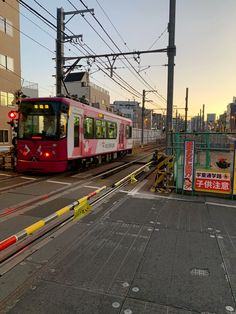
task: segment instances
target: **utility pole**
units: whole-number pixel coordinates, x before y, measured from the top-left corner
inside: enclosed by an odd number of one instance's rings
[[[200,116],[199,114],[200,120],[200,131],[202,131],[202,112],[200,108]]]
[[[203,104],[202,113],[202,130],[204,133],[205,129],[205,121],[204,118],[205,120],[204,114],[205,116],[205,104]]]
[[[63,76],[64,56],[64,12],[63,8],[57,8],[57,30],[56,49],[56,95],[61,95],[62,93],[62,84]]]
[[[186,92],[185,103],[185,120],[184,131],[187,132],[187,121],[188,107],[188,88],[186,88]]]
[[[144,139],[144,118],[145,102],[145,95],[146,91],[144,90],[143,89],[142,98],[142,113],[141,117],[142,115],[141,126],[141,146],[143,149]]]
[[[141,146],[143,149],[144,139],[144,119],[145,113],[144,115],[145,111],[145,101],[146,93],[154,92],[158,92],[155,90],[148,90],[150,91],[143,90],[142,95],[142,113],[141,117],[142,115],[141,126]]]
[[[83,14],[89,12],[94,13],[94,9],[89,9],[76,11],[64,12],[63,8],[57,8],[57,29],[56,50],[56,95],[61,95],[62,93],[62,85],[63,83],[66,90],[66,88],[64,82],[64,66],[66,58],[64,56],[64,43],[70,41],[70,42],[74,40],[81,39],[83,35],[77,35],[69,36],[65,34],[65,26],[67,22],[71,20],[76,14]],[[68,15],[72,15],[72,17],[66,22],[64,17]],[[78,63],[79,59],[75,62],[75,66]],[[66,72],[69,73],[69,71]]]
[[[176,0],[170,0],[169,15],[168,31],[169,33],[169,41],[167,49],[168,61],[168,76],[167,97],[167,107],[166,128],[166,152],[169,153],[170,151],[170,143],[171,145],[170,136],[167,134],[172,130],[172,126],[173,104],[173,100],[174,78],[174,58],[176,54],[175,37],[175,18],[176,4]]]

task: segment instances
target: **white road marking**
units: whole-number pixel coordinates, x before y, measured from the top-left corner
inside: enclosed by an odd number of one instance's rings
[[[71,183],[58,181],[51,180],[47,180],[47,182],[52,183],[60,184],[67,185],[71,185]]]
[[[206,205],[212,205],[224,207],[231,207],[236,208],[236,205],[232,205],[219,203],[211,202],[205,202]]]
[[[19,178],[30,180],[38,180],[36,178],[26,177],[22,176]]]
[[[0,174],[1,176],[5,176],[9,177],[13,175],[7,174]]]
[[[84,185],[84,187],[89,188],[96,189],[100,189],[101,187],[94,186]]]
[[[147,182],[147,180],[143,180],[140,184],[137,185],[139,186],[137,186],[129,192],[129,195],[133,195],[137,193]]]

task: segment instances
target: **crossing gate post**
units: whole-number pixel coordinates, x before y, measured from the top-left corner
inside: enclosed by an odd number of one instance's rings
[[[168,156],[162,153],[158,153],[157,156],[157,163],[156,170],[155,181],[151,189],[152,192],[165,192],[167,193],[171,192],[171,185],[173,182],[173,157],[172,155]]]

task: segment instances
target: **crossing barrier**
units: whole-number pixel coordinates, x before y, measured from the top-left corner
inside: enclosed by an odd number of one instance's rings
[[[10,246],[23,239],[45,226],[45,225],[62,216],[70,211],[74,210],[74,220],[76,220],[80,219],[87,214],[91,209],[91,207],[88,202],[89,199],[106,189],[106,186],[104,186],[94,191],[69,205],[62,208],[50,215],[25,228],[19,232],[5,239],[0,242],[0,251],[2,251]]]
[[[173,171],[174,163],[173,156],[171,155],[169,156],[162,153],[157,153],[156,155],[156,159],[155,163],[156,163],[155,177],[155,181],[151,189],[152,192],[164,192],[168,193],[172,191],[171,187],[173,186]]]

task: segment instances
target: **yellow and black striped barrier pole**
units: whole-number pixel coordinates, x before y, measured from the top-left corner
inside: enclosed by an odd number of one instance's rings
[[[96,195],[106,189],[106,185],[95,191],[85,196],[69,205],[66,206],[58,210],[52,214],[44,218],[25,228],[19,232],[5,239],[0,242],[0,251],[1,251],[21,240],[32,234],[51,222],[56,219],[62,216],[72,210],[74,210],[74,219],[77,220],[81,218],[87,214],[91,210],[91,206],[88,204],[88,200],[92,197]]]

